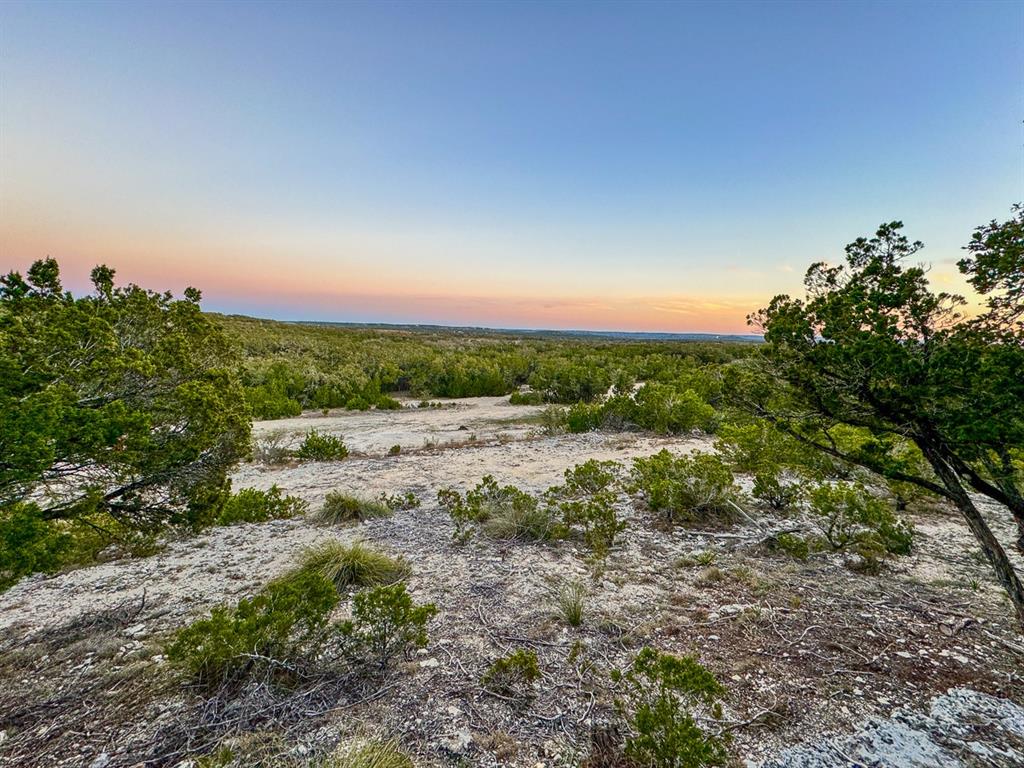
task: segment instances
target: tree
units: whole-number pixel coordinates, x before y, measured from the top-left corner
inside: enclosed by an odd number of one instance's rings
[[[1009,559],[971,497],[971,490],[1007,506],[1018,521],[1024,520],[1024,508],[1018,491],[1021,450],[1024,446],[1024,337],[1021,333],[1019,306],[1007,298],[1020,289],[1020,208],[1014,209],[1018,217],[1004,225],[993,223],[978,230],[961,267],[982,292],[1000,291],[990,298],[988,312],[972,320],[963,316],[964,298],[929,290],[925,269],[904,263],[924,246],[903,236],[900,221],[882,225],[873,238],[861,238],[847,246],[845,265],[812,264],[805,277],[806,300],[780,295],[747,321],[763,329],[767,346],[746,372],[734,372],[730,388],[737,403],[810,447],[893,480],[912,484],[953,503],[964,517],[1013,604],[1020,622],[1024,627],[1024,588]],[[836,430],[851,426],[863,431],[865,439],[852,446],[837,439]],[[917,453],[906,449],[908,442],[917,447],[925,463],[909,459]]]
[[[113,270],[101,265],[91,272],[95,294],[76,298],[62,288],[58,263],[50,258],[33,263],[25,278],[15,271],[0,278],[0,523],[16,512],[46,522],[109,519],[137,530],[167,523],[204,523],[223,494],[228,469],[249,449],[250,419],[232,350],[221,330],[200,311],[198,290],[187,288],[183,300],[135,286],[115,287]]]

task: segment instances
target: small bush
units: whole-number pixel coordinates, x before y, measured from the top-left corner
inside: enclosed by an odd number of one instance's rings
[[[361,522],[373,518],[385,517],[391,515],[391,509],[381,502],[362,498],[341,492],[330,492],[326,496],[322,506],[316,515],[316,519],[323,524],[332,525],[338,525]]]
[[[278,465],[286,462],[294,455],[285,445],[288,433],[284,430],[276,430],[253,441],[252,457],[255,462],[271,465]]]
[[[453,489],[443,489],[438,492],[438,503],[448,511],[456,525],[456,537],[464,536],[472,527],[481,526],[485,533],[495,538],[543,540],[555,537],[558,532],[549,510],[542,508],[534,497],[511,485],[500,487],[492,476],[486,475],[475,488],[467,492],[465,497]]]
[[[540,423],[543,433],[547,435],[554,435],[563,433],[567,428],[567,422],[566,409],[555,405],[551,405],[544,409],[540,415]]]
[[[690,656],[678,657],[647,647],[639,652],[629,669],[624,672],[613,672],[613,680],[621,685],[624,694],[615,703],[625,720],[628,733],[625,742],[625,755],[636,764],[656,768],[699,768],[725,765],[728,758],[723,738],[702,729],[697,722],[721,717],[720,698],[725,691],[711,673]]]
[[[542,392],[534,391],[521,392],[517,391],[511,394],[509,401],[510,405],[539,405],[543,404],[545,400]]]
[[[913,538],[913,529],[908,523],[897,516],[888,502],[873,496],[860,484],[838,483],[834,485],[821,485],[811,491],[809,509],[812,519],[833,549],[843,549],[853,544],[865,552],[876,549],[889,554],[909,554]]]
[[[580,401],[564,411],[566,429],[572,433],[581,433],[596,430],[602,425],[604,418],[603,410],[601,405]]]
[[[229,525],[239,523],[258,523],[276,519],[285,519],[304,514],[308,508],[308,503],[295,496],[283,495],[279,487],[273,484],[267,492],[249,487],[233,494],[226,500],[215,520],[216,525]]]
[[[784,510],[796,504],[800,499],[802,494],[799,485],[793,484],[785,484],[780,477],[780,473],[766,471],[755,474],[752,495],[775,510]]]
[[[319,431],[314,428],[308,431],[295,454],[300,459],[316,461],[329,461],[343,459],[349,454],[344,442],[340,437]]]
[[[369,587],[392,584],[407,578],[411,572],[409,564],[402,558],[394,558],[359,541],[346,545],[334,540],[308,548],[300,557],[300,571],[310,571],[327,579],[340,591],[352,587]]]
[[[558,614],[570,627],[580,627],[583,622],[585,603],[587,595],[587,587],[581,582],[575,579],[560,586],[555,596],[555,602]]]
[[[401,445],[397,444],[390,447],[388,451],[388,456],[397,456],[401,454]]]
[[[810,553],[810,543],[806,538],[789,533],[780,533],[774,539],[774,548],[797,560],[807,560]]]
[[[618,519],[614,506],[617,496],[615,489],[617,481],[613,471],[615,463],[590,460],[565,471],[566,484],[549,489],[546,499],[561,515],[563,525],[568,529],[577,526],[582,528],[584,541],[597,558],[605,556],[614,543],[616,535],[626,528],[626,524]]]
[[[400,401],[387,395],[381,394],[375,401],[375,407],[379,410],[399,410],[403,407]]]
[[[490,691],[506,696],[521,698],[532,698],[532,684],[540,679],[538,659],[534,650],[517,649],[511,653],[496,660],[481,678],[481,683]]]
[[[392,511],[405,511],[418,508],[421,504],[419,497],[413,492],[409,491],[402,494],[388,494],[383,492],[378,496],[376,500]]]
[[[73,550],[73,538],[64,528],[44,519],[38,507],[32,504],[16,503],[0,512],[0,591],[7,589],[23,576],[36,572],[54,572],[67,562],[69,553]]]
[[[415,605],[402,582],[357,593],[353,599],[352,619],[341,624],[338,631],[342,642],[345,655],[351,660],[374,667],[382,672],[394,658],[415,648],[423,648],[427,643],[426,623],[438,612],[434,604]]]
[[[352,743],[338,748],[319,768],[415,768],[415,764],[410,756],[393,740],[371,739],[373,740],[358,740]]]
[[[648,506],[670,523],[681,520],[692,521],[708,516],[730,516],[732,512],[730,505],[735,493],[732,473],[720,458],[714,455],[701,453],[677,457],[665,450],[650,457],[635,459],[633,465],[633,487],[642,494]]]
[[[215,607],[208,618],[196,621],[179,631],[167,649],[168,659],[188,671],[198,683],[213,688],[239,682],[260,670],[276,673],[283,679],[293,680],[297,663],[316,657],[328,639],[328,619],[338,600],[337,592],[327,578],[311,572],[305,572],[270,584],[256,596],[241,601],[234,607]]]

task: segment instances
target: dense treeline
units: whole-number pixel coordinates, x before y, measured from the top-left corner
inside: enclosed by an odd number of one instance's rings
[[[231,316],[216,318],[242,351],[245,392],[256,418],[270,419],[296,415],[304,409],[396,407],[390,394],[401,391],[422,397],[464,397],[509,395],[525,384],[537,393],[537,400],[555,403],[591,402],[614,387],[624,393],[637,381],[677,382],[696,378],[703,369],[749,355],[755,345],[735,343],[675,342],[632,342],[568,338],[556,339],[524,339],[505,334],[402,330],[362,329],[287,323]],[[701,395],[709,395],[715,386],[708,378],[697,385]]]

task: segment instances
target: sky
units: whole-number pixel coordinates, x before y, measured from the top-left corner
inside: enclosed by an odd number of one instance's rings
[[[779,292],[800,293],[802,273],[812,261],[841,259],[844,244],[900,218],[912,239],[922,239],[937,288],[965,290],[954,264],[975,225],[1008,215],[1024,195],[1024,2],[863,3],[443,2],[313,3],[24,3],[0,2],[0,271],[25,270],[34,259],[52,256],[60,262],[66,287],[85,293],[91,266],[106,262],[124,280],[161,290],[200,287],[206,309],[285,319],[652,331],[745,332],[745,316]]]

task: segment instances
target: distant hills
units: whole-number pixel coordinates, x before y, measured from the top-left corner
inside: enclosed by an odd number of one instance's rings
[[[350,322],[310,321],[285,321],[300,325],[405,331],[442,332],[470,335],[489,334],[539,338],[553,338],[578,337],[631,341],[712,341],[754,343],[763,343],[763,337],[758,334],[723,334],[613,331],[509,329],[467,326],[452,326],[421,324],[360,323]]]

